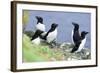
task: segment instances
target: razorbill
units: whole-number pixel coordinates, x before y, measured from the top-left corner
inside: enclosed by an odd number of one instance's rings
[[[51,25],[51,27],[47,33],[45,35],[43,39],[47,41],[49,43],[50,43],[56,39],[57,37],[57,28],[58,24],[54,23]]]
[[[86,34],[88,34],[88,32],[84,31],[82,33],[81,31],[81,36],[77,42],[76,43],[74,47],[71,52],[72,53],[77,52],[75,53],[82,51],[80,50],[84,49],[84,46],[86,42]]]
[[[41,42],[40,37],[40,36],[43,32],[44,31],[36,30],[36,32],[34,34],[31,39],[32,43],[37,44],[37,45],[40,44],[40,40]]]
[[[36,26],[36,30],[46,31],[45,30],[45,24],[43,22],[43,18],[39,16],[36,16],[37,22]]]
[[[76,23],[72,22],[72,24],[74,27],[74,29],[72,31],[72,41],[74,45],[80,40],[80,36],[81,36],[79,32],[79,25]]]
[[[39,44],[40,44],[41,39],[40,41],[40,36],[44,31],[45,33],[45,25],[43,23],[43,18],[39,16],[36,16],[37,22],[36,26],[36,30],[34,34],[31,39],[32,43],[34,43],[38,45]]]

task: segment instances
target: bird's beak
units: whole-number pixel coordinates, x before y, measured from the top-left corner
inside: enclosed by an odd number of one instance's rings
[[[58,26],[58,24],[55,25]]]
[[[89,32],[86,32],[87,35]]]
[[[40,17],[36,16],[37,19]]]
[[[72,22],[72,25],[75,26],[75,24],[76,23]]]
[[[58,27],[58,24],[55,24],[56,27]]]
[[[79,25],[77,23],[73,22],[71,23],[74,25]]]

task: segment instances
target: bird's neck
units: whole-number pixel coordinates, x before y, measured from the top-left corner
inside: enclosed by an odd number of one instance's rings
[[[37,23],[37,25],[45,25],[42,23]]]
[[[82,35],[81,38],[84,39],[85,37],[85,35]]]
[[[57,28],[51,28],[52,32],[53,31]]]
[[[78,31],[80,29],[78,28],[74,28],[74,31]]]
[[[52,28],[47,32],[48,33],[44,36],[47,37],[49,33],[55,30],[56,30],[56,28]]]
[[[39,24],[39,23],[43,24],[43,21],[38,21],[37,24]]]
[[[74,28],[74,34],[76,31],[79,32],[79,29],[78,28]]]

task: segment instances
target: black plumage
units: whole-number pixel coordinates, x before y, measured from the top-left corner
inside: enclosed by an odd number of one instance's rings
[[[78,43],[79,43],[79,41],[81,38],[79,31],[79,25],[76,23],[72,22],[72,23],[74,26],[74,28],[72,36],[73,38],[72,39],[74,43],[74,45]]]
[[[41,37],[40,36],[43,32],[44,31],[37,30],[36,31],[32,37],[31,41],[32,40],[33,40],[37,38],[37,37]]]
[[[47,36],[50,35],[48,34],[54,31],[58,25],[59,24],[53,23],[51,26],[51,27],[47,33],[46,33],[44,37],[42,37],[42,39],[47,40]],[[54,34],[55,34],[55,33],[54,32]]]
[[[72,48],[71,53],[73,53],[78,50],[79,47],[81,43],[81,40],[80,40],[76,42],[73,49]]]
[[[88,32],[84,31],[80,33],[82,34],[81,35],[79,40],[77,40],[77,41],[74,46],[74,47],[71,52],[72,53],[74,53],[75,51],[79,51],[78,52],[82,50],[86,42],[86,37],[85,37],[87,33],[88,35]]]
[[[43,24],[43,18],[39,16],[36,16],[37,21],[38,19],[37,24],[39,23]]]

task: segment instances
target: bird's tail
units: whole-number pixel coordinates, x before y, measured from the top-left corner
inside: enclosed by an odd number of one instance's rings
[[[71,51],[71,53],[73,53],[79,48],[75,46],[74,47]]]

